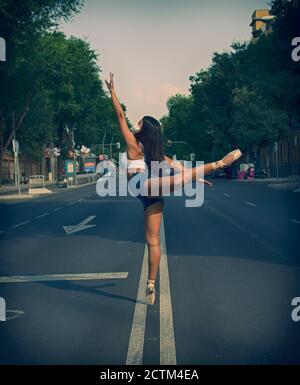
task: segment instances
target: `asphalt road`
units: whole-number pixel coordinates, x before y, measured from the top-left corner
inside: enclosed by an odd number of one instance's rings
[[[179,364],[261,364],[300,363],[300,323],[292,320],[292,299],[300,296],[300,264],[299,247],[300,225],[300,206],[299,193],[272,189],[263,184],[221,180],[215,180],[213,189],[205,186],[204,204],[191,209],[185,206],[185,197],[170,197],[165,199],[164,222],[161,235],[163,252],[157,283],[157,298],[154,306],[145,306],[144,294],[147,266],[143,228],[143,209],[141,203],[133,197],[112,197],[102,198],[97,195],[95,185],[12,204],[8,201],[0,203],[0,296],[6,300],[7,320],[0,323],[0,364]],[[81,276],[97,272],[98,276]]]

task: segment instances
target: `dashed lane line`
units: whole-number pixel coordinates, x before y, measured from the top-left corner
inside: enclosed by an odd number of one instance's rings
[[[245,233],[253,239],[254,239],[259,243],[261,244],[267,249],[279,257],[286,262],[290,262],[289,258],[288,258],[283,254],[275,249],[268,243],[259,238],[258,236],[249,231],[232,218],[225,214],[206,202],[206,208],[217,214],[237,228],[241,231]]]
[[[20,223],[13,226],[12,227],[12,228],[16,228],[21,226],[30,222],[30,220],[26,220],[26,221]]]
[[[47,212],[45,213],[44,213],[40,215],[35,217],[35,219],[38,219],[49,215],[49,213]]]
[[[246,204],[252,206],[252,207],[256,207],[256,204],[253,203],[248,201],[245,201]]]
[[[53,212],[56,212],[62,209],[64,207],[62,206],[59,207],[53,210]]]

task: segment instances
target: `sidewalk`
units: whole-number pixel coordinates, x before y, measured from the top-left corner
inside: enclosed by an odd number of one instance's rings
[[[261,178],[247,179],[232,179],[236,182],[249,183],[253,183],[257,182],[266,183],[268,187],[273,188],[280,190],[290,190],[295,192],[299,192],[300,182],[300,176],[298,175],[293,175],[293,176],[281,178],[265,178],[259,179]]]
[[[0,186],[0,196],[7,195],[18,195],[18,190],[16,186],[11,184],[5,184]],[[20,185],[21,193],[28,194],[29,184],[22,184]],[[56,185],[56,183],[54,182],[45,181],[45,187],[57,186]]]
[[[290,179],[289,177],[286,177],[282,178],[262,178],[244,179],[231,179],[237,182],[256,182],[273,183],[290,183]]]
[[[35,198],[39,198],[43,196],[48,196],[53,193],[62,193],[70,191],[97,183],[95,181],[91,182],[74,185],[71,185],[65,188],[58,188],[55,182],[51,182],[47,181],[45,184],[45,188],[50,188],[48,189],[54,188],[54,192],[52,189],[49,193],[38,194],[40,193],[32,194],[28,193],[29,188],[29,184],[21,185],[21,196],[19,193],[17,188],[13,185],[2,185],[0,188],[0,201],[19,201],[25,199],[25,200]]]

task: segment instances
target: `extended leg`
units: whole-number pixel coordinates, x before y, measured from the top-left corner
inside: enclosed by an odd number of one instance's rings
[[[184,169],[184,171],[174,175],[161,177],[154,177],[147,179],[144,185],[144,192],[148,191],[148,195],[151,199],[151,187],[155,191],[159,191],[159,195],[163,195],[164,187],[168,191],[172,192],[177,189],[180,188],[183,184],[191,182],[197,179],[201,174],[202,171],[204,175],[209,174],[216,169],[216,162],[206,164],[193,168],[188,169]],[[158,195],[152,194],[152,198]]]
[[[172,192],[180,187],[184,184],[189,183],[196,180],[201,174],[205,175],[209,174],[217,169],[227,167],[240,157],[243,154],[238,150],[234,150],[228,154],[221,160],[214,162],[201,165],[197,167],[191,168],[184,168],[183,172],[178,172],[180,173],[174,175],[161,177],[154,177],[150,178],[145,182],[144,186],[144,190],[151,198],[151,188],[154,191],[159,191],[158,195],[162,195],[164,190]],[[156,196],[152,193],[152,197]]]

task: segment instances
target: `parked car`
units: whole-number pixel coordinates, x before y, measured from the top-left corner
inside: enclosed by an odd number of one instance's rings
[[[216,170],[212,175],[212,176],[214,179],[217,178],[226,178],[227,176],[226,170],[222,169],[224,170],[221,169],[220,170]]]
[[[255,169],[255,178],[267,178],[268,174],[268,172],[267,168],[262,168],[260,169]]]
[[[64,188],[68,186],[67,179],[68,178],[64,175],[63,175],[57,180],[56,185],[56,186],[60,188]]]
[[[29,178],[24,175],[26,174],[22,173],[22,175],[20,179],[20,183],[23,184],[27,184],[29,182]]]

